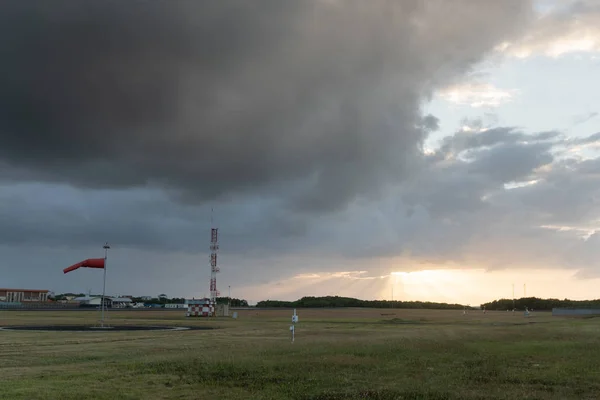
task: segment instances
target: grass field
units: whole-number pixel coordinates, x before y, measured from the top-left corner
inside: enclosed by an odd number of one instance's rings
[[[458,311],[352,309],[300,310],[295,344],[290,343],[291,310],[240,310],[238,319],[201,320],[183,318],[183,312],[165,311],[110,311],[112,324],[210,325],[220,329],[202,331],[156,332],[34,332],[0,331],[0,399],[301,399],[305,400],[368,399],[600,399],[600,318],[566,319],[551,317],[549,313],[534,313],[527,319],[520,313],[471,311],[467,316]],[[46,324],[95,324],[99,316],[96,311],[22,312],[0,311],[0,326]]]

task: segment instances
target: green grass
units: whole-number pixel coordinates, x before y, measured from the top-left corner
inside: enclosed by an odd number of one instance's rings
[[[357,318],[357,310],[300,311],[296,344],[289,341],[289,312],[241,312],[238,320],[187,320],[176,312],[112,312],[112,323],[176,325],[210,324],[220,328],[211,331],[70,333],[0,331],[0,399],[291,399],[316,400],[361,399],[600,399],[600,371],[597,367],[600,358],[599,319],[561,319],[539,314],[529,319],[506,313],[473,313],[465,316],[456,311],[394,310],[395,315],[384,315],[391,310],[372,310]],[[98,316],[92,312],[11,312],[0,314],[1,325],[93,323]]]

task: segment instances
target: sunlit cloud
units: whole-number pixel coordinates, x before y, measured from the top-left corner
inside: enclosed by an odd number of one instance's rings
[[[295,276],[294,275],[294,279],[313,279],[322,277],[318,274],[312,273],[308,273],[310,274],[299,274]]]
[[[369,272],[367,271],[346,271],[344,272],[337,272],[329,274],[328,273],[328,277],[336,278],[357,279],[375,279],[375,277],[363,276]]]
[[[439,92],[440,97],[449,102],[460,105],[467,105],[474,108],[487,107],[498,107],[511,101],[517,92],[516,90],[505,90],[497,88],[491,84],[465,83],[466,84],[454,85],[446,88]]]
[[[506,183],[504,184],[504,188],[508,190],[526,187],[537,184],[540,180],[538,179],[534,179],[536,180],[532,180],[520,182],[512,182]]]
[[[597,224],[597,226],[576,226],[554,225],[543,225],[539,227],[546,229],[563,232],[572,232],[584,239],[588,239],[590,237],[595,233],[600,230],[600,224]]]
[[[522,58],[538,55],[542,55],[554,58],[573,53],[600,53],[600,9],[590,4],[586,6],[575,1],[565,1],[558,7],[552,7],[541,14],[528,33],[519,41],[502,43],[496,47],[497,51],[513,57]]]
[[[526,40],[521,43],[504,43],[496,48],[499,51],[511,56],[518,58],[525,58],[536,55],[543,55],[555,58],[571,53],[588,52],[600,52],[600,32],[582,39],[576,31],[573,35],[578,38],[561,37],[550,40],[528,41]]]

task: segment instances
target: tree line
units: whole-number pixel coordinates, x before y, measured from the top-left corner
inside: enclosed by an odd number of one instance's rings
[[[465,305],[433,302],[413,301],[399,301],[377,300],[362,300],[354,298],[334,296],[314,297],[308,296],[295,301],[290,301],[268,300],[258,302],[255,307],[264,308],[280,307],[285,308],[324,308],[347,307],[380,308],[395,308],[418,309],[463,309]]]
[[[331,296],[316,297],[312,296],[307,296],[294,301],[266,300],[257,302],[256,307],[261,308],[340,308],[347,307],[380,308],[423,309],[451,309],[456,310],[466,308],[476,308],[458,304],[452,304],[435,302],[413,301],[363,300],[349,297]],[[523,311],[526,307],[531,310],[549,311],[553,308],[600,308],[600,299],[594,300],[547,299],[529,297],[516,299],[501,299],[481,304],[480,307],[490,311],[495,310],[503,311],[515,309]],[[148,304],[185,304],[185,298],[169,298],[162,294],[154,298],[150,299],[139,297],[132,297],[132,302]],[[249,307],[247,300],[227,297],[217,297],[217,304],[229,304],[233,307]],[[51,296],[52,300],[62,300],[70,296],[82,297],[86,294],[65,293]]]
[[[524,310],[525,308],[542,311],[550,311],[554,308],[600,308],[600,299],[592,300],[581,300],[581,301],[566,299],[563,300],[550,298],[551,299],[545,299],[533,297],[527,297],[529,298],[509,299],[501,299],[482,304],[481,307],[485,307],[486,310],[511,310],[513,309]]]

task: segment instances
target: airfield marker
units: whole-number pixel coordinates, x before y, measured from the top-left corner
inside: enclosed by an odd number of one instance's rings
[[[292,324],[290,327],[291,335],[291,342],[294,343],[295,337],[295,323],[299,322],[298,321],[298,317],[296,313],[296,309],[294,309],[293,312],[292,320]]]

